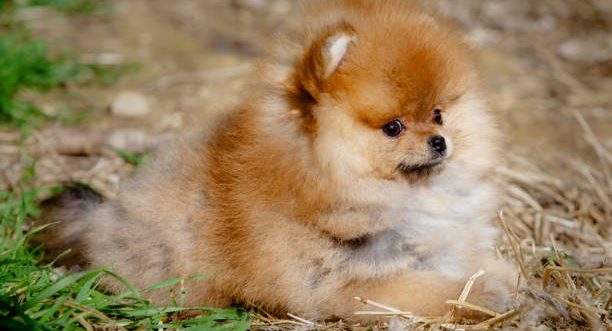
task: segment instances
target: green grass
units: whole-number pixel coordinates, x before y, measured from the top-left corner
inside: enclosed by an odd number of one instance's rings
[[[50,58],[45,44],[41,41],[32,39],[20,31],[0,35],[0,121],[24,129],[40,124],[44,120],[50,117],[44,114],[41,109],[29,101],[21,99],[19,94],[26,90],[34,90],[45,92],[55,88],[61,88],[70,82],[76,80],[82,70],[81,66],[62,58]]]
[[[77,14],[90,13],[100,8],[104,3],[104,1],[98,0],[28,0],[23,2],[28,6],[49,6],[57,9],[63,12],[70,14]]]
[[[146,152],[141,154],[137,153],[135,153],[120,149],[116,149],[116,153],[126,162],[136,167],[137,167],[144,163],[147,158],[150,157],[150,152]]]
[[[44,6],[53,8],[67,14],[88,14],[104,7],[106,1],[102,0],[0,0],[0,7],[29,7]]]
[[[71,99],[84,99],[69,91],[71,86],[107,86],[115,84],[121,76],[136,69],[136,65],[105,66],[94,64],[84,64],[77,62],[69,55],[52,56],[45,42],[31,37],[26,31],[19,29],[12,29],[15,31],[0,35],[0,122],[19,128],[26,132],[48,120],[61,120],[65,122],[71,122],[71,118],[79,118],[84,110],[91,107],[85,99],[78,112],[73,111],[71,116],[63,116],[45,114],[40,107],[26,97],[25,92],[46,93],[50,91],[63,91],[65,96],[71,96]]]
[[[48,120],[55,119],[70,123],[72,119],[77,119],[92,106],[86,103],[70,112],[68,116],[46,114],[32,99],[31,94],[63,91],[65,95],[70,95],[71,87],[96,85],[107,86],[115,84],[119,78],[137,68],[135,64],[113,65],[87,64],[78,62],[69,50],[50,50],[45,40],[33,36],[24,24],[15,19],[16,12],[30,6],[48,6],[64,12],[77,13],[87,13],[100,6],[104,1],[84,0],[46,0],[4,1],[0,0],[0,123],[19,128],[26,133]]]
[[[147,291],[173,287],[181,282],[180,278],[171,279],[144,289],[136,289],[119,275],[104,269],[85,271],[63,275],[54,268],[52,264],[41,264],[42,258],[41,249],[30,245],[30,238],[43,228],[27,229],[28,219],[35,218],[40,212],[37,201],[40,195],[55,188],[30,188],[28,184],[33,174],[33,165],[26,173],[19,188],[12,191],[0,191],[0,330],[80,330],[90,327],[96,328],[153,330],[163,328],[193,330],[245,330],[249,327],[248,314],[238,309],[188,308],[181,306],[185,299],[185,292],[174,295],[180,299],[171,306],[159,308],[142,297]],[[100,280],[103,276],[116,278],[130,290],[120,295],[109,295],[99,288]],[[185,318],[187,313],[192,317]]]

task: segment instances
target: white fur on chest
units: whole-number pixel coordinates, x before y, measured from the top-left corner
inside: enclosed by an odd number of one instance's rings
[[[391,226],[387,229],[371,236],[366,244],[353,252],[351,269],[368,276],[378,276],[413,269],[438,271],[453,279],[465,277],[468,261],[474,252],[485,250],[492,247],[496,232],[490,221],[494,217],[497,204],[497,194],[494,186],[484,181],[458,175],[459,169],[449,169],[446,173],[432,179],[428,186],[406,188],[386,195],[389,208],[383,217],[392,219]]]

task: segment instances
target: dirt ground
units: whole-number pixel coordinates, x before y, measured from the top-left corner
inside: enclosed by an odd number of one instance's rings
[[[210,0],[206,1],[184,0],[132,0],[128,1],[112,1],[100,11],[92,15],[68,18],[40,9],[31,9],[22,14],[30,27],[49,40],[51,45],[70,46],[83,61],[102,63],[137,64],[139,68],[112,87],[90,89],[85,92],[95,101],[94,113],[78,128],[91,132],[122,131],[115,134],[118,146],[138,150],[155,143],[165,133],[183,132],[186,128],[195,129],[212,113],[219,112],[236,105],[246,93],[244,80],[252,72],[251,66],[265,50],[263,41],[286,26],[296,23],[297,2],[282,0]],[[588,121],[599,140],[610,149],[612,145],[612,38],[610,34],[612,23],[612,3],[604,0],[558,2],[553,0],[460,1],[440,0],[427,2],[457,20],[477,49],[490,104],[499,115],[501,125],[506,132],[508,153],[527,157],[538,164],[555,167],[565,156],[595,160],[593,150],[582,137],[583,132],[574,115],[576,110]],[[120,116],[109,116],[108,107],[124,91],[137,93],[147,99],[150,112],[145,115],[127,119]],[[53,110],[53,99],[46,108]]]
[[[197,129],[210,116],[236,105],[245,94],[245,80],[252,71],[252,65],[265,50],[262,40],[296,22],[296,2],[284,0],[114,0],[100,12],[88,16],[66,17],[33,8],[22,15],[29,26],[53,45],[70,46],[83,61],[121,64],[136,63],[139,69],[122,78],[119,83],[110,87],[81,89],[96,103],[93,112],[83,123],[69,127],[54,126],[38,129],[28,141],[41,159],[37,166],[40,183],[55,183],[72,180],[89,182],[111,199],[120,183],[133,169],[113,152],[109,145],[139,152],[156,147],[181,132]],[[508,162],[502,167],[524,174],[523,170],[540,171],[550,178],[564,180],[576,175],[571,163],[577,161],[598,166],[602,158],[612,147],[612,1],[606,0],[496,0],[434,0],[426,3],[455,18],[477,50],[490,105],[498,114],[506,139]],[[114,114],[112,105],[127,92],[132,92],[147,103],[146,114],[128,117]],[[609,267],[611,258],[609,206],[599,206],[604,219],[596,226],[604,248],[596,265]],[[20,170],[18,154],[2,153],[3,185],[14,183]],[[603,203],[609,202],[610,185],[603,185]],[[588,122],[593,134],[586,133],[576,116]],[[46,108],[52,113],[57,104],[49,97]],[[590,140],[596,139],[602,151],[598,152]],[[582,246],[577,244],[566,249],[575,250]],[[573,187],[569,178],[564,187]],[[551,244],[540,238],[543,246]]]
[[[67,18],[44,9],[30,9],[22,15],[30,27],[49,40],[51,45],[70,46],[84,62],[137,64],[138,69],[110,88],[92,88],[85,91],[95,105],[93,114],[77,128],[99,134],[91,147],[98,151],[99,136],[114,133],[114,145],[138,151],[185,129],[196,129],[209,115],[236,105],[246,93],[244,80],[252,72],[251,66],[265,50],[263,40],[296,21],[297,2],[284,0],[174,0],[132,0],[128,1],[109,1],[107,6],[92,15]],[[426,2],[457,20],[477,49],[490,104],[499,115],[501,125],[506,133],[508,154],[524,156],[542,166],[555,167],[565,157],[595,160],[593,150],[582,137],[583,132],[574,115],[575,110],[586,119],[601,142],[609,149],[612,145],[612,38],[610,34],[612,23],[612,3],[604,0],[558,2],[554,0],[533,1],[523,0],[486,1],[473,0],[462,1],[439,0]],[[145,115],[129,118],[109,115],[109,105],[124,91],[137,93],[147,100],[150,112]],[[75,162],[50,161],[49,168],[58,168],[54,162],[62,162],[63,177],[69,175],[92,166],[80,158],[76,169],[70,168]],[[117,177],[104,185],[109,194],[117,187]],[[41,140],[48,141],[54,129],[41,130]],[[51,113],[56,105],[53,99],[47,101]],[[108,174],[101,174],[99,181],[108,181]],[[47,174],[51,181],[61,174]]]

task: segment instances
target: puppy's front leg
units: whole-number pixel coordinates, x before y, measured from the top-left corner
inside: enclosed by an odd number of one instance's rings
[[[354,311],[373,309],[356,300],[355,297],[367,299],[404,311],[411,312],[421,316],[440,316],[448,312],[451,306],[446,304],[446,300],[457,300],[467,280],[451,280],[436,272],[428,271],[416,271],[392,277],[373,280],[353,281],[342,288],[335,295],[330,297],[325,312],[331,315],[338,315],[343,318],[356,321],[373,320],[380,320],[380,316],[355,315]],[[469,302],[477,304],[497,302],[498,303],[510,301],[510,290],[496,281],[491,275],[484,275],[474,284],[473,293],[468,298]],[[486,298],[480,296],[483,288],[489,288],[492,283],[499,286],[494,293],[486,291]]]
[[[354,299],[358,297],[374,301],[400,310],[422,315],[444,315],[450,307],[444,302],[451,299],[455,299],[459,296],[462,286],[459,282],[449,280],[436,272],[422,271],[424,272],[413,272],[394,277],[360,281],[352,281],[335,296],[330,303],[329,312],[339,314],[343,318],[351,320],[371,320],[380,319],[380,316],[369,316],[355,315],[354,311],[373,309]]]

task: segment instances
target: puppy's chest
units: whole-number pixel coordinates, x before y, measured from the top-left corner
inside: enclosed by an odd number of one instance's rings
[[[485,201],[489,196],[480,192],[488,188],[477,186],[463,190],[455,189],[423,194],[410,199],[410,197],[383,212],[383,217],[391,220],[389,227],[372,235],[366,236],[344,247],[345,263],[349,264],[351,269],[368,276],[380,276],[405,270],[433,270],[442,272],[451,277],[461,277],[471,247],[489,245],[488,220],[491,216],[490,204]]]

